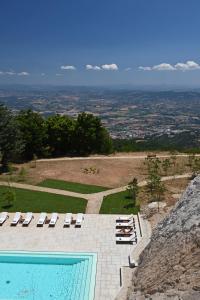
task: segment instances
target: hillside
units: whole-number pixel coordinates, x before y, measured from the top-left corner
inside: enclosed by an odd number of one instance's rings
[[[160,223],[154,231],[150,243],[140,256],[140,264],[133,276],[133,285],[129,294],[128,300],[157,299],[200,299],[200,175],[193,180],[169,215]]]

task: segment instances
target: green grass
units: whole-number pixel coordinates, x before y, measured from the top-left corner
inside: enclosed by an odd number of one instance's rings
[[[73,212],[71,213],[85,212],[86,206],[88,201],[84,199],[52,194],[43,192],[33,191],[15,188],[12,188],[16,195],[16,199],[11,207],[5,207],[3,202],[4,200],[3,193],[9,188],[0,185],[0,211],[7,211],[14,212],[18,211],[25,212],[30,211],[35,213],[44,211],[45,212],[56,212],[60,213]]]
[[[123,192],[121,192],[104,197],[100,211],[101,214],[129,214],[133,213],[136,214],[139,210],[139,206],[133,206],[132,204],[132,200],[129,198],[127,198],[127,192],[125,191]]]
[[[110,189],[105,187],[100,186],[90,185],[78,183],[64,181],[60,180],[50,179],[46,179],[38,184],[38,186],[46,187],[64,190],[80,193],[87,194],[95,193],[103,191]]]

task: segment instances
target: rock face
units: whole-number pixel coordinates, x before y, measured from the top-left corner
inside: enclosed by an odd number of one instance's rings
[[[133,276],[133,286],[129,295],[128,299],[143,299],[144,295],[149,295],[149,299],[200,299],[200,176],[197,176],[190,184],[169,215],[160,223],[154,231],[150,242],[141,255],[139,265]]]

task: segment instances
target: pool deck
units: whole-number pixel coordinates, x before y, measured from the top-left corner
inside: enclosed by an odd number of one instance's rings
[[[54,228],[49,228],[47,224],[42,227],[35,227],[40,214],[34,214],[34,218],[28,227],[22,227],[21,223],[14,227],[9,226],[14,214],[9,213],[10,218],[0,227],[0,250],[11,250],[15,251],[19,250],[36,251],[49,251],[72,252],[92,252],[97,253],[97,268],[95,294],[95,300],[114,300],[120,290],[120,268],[124,266],[128,266],[128,255],[132,254],[132,258],[134,258],[134,249],[137,257],[141,247],[141,251],[147,237],[145,226],[143,226],[143,221],[141,220],[142,237],[141,239],[137,216],[135,216],[137,236],[138,236],[138,245],[127,245],[116,244],[115,239],[115,222],[117,215],[100,215],[90,214],[83,216],[85,217],[81,228],[76,228],[72,224],[70,228],[63,228],[64,218],[64,214],[59,214],[59,220]]]

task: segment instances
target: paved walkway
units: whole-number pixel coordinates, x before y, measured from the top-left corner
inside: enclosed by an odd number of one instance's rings
[[[49,228],[47,224],[42,227],[36,227],[39,216],[39,214],[34,214],[34,218],[28,227],[23,227],[19,224],[15,227],[10,227],[10,222],[15,214],[9,213],[9,219],[0,227],[1,243],[1,250],[10,250],[19,251],[23,250],[28,251],[36,251],[67,252],[72,253],[76,252],[87,253],[97,253],[98,258],[97,263],[96,283],[95,294],[95,300],[114,300],[120,290],[120,268],[123,266],[128,266],[128,255],[133,252],[137,245],[123,244],[116,244],[116,239],[115,235],[116,231],[116,215],[102,215],[86,214],[81,228],[75,228],[73,224],[68,228],[63,228],[65,214],[59,214],[59,218],[54,228]],[[137,216],[135,216],[136,228],[138,239],[138,246],[143,238],[140,237],[140,234],[137,220]]]
[[[50,188],[31,185],[27,184],[11,182],[13,183],[9,184],[13,187],[29,190],[44,192],[73,197],[82,198],[88,200],[86,211],[87,214],[98,214],[104,197],[113,194],[124,191],[126,190],[127,186],[125,186],[108,190],[96,193],[90,194],[85,194],[79,193],[63,190]],[[162,177],[161,181],[168,181],[166,180],[176,179],[187,178],[191,176],[191,174],[187,173],[185,174],[172,176],[168,176]],[[137,184],[141,187],[146,185],[148,181],[144,180]],[[6,182],[0,181],[0,185],[4,186],[8,186],[8,182]]]

